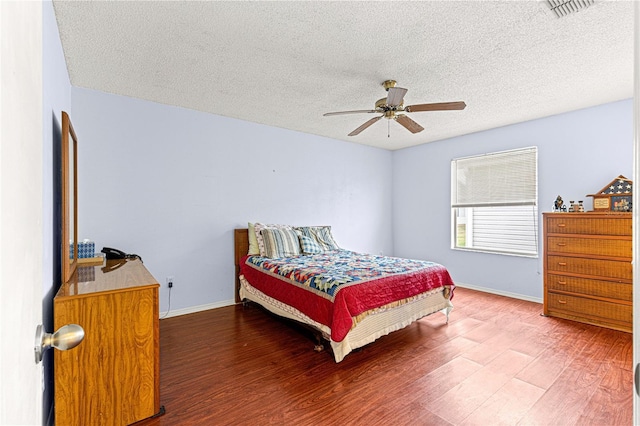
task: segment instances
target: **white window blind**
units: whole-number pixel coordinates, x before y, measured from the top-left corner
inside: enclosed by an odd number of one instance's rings
[[[500,205],[535,205],[537,198],[537,147],[523,149],[452,160],[452,169],[455,175],[452,207],[470,207]]]
[[[471,250],[529,256],[537,256],[538,249],[537,198],[537,147],[488,154],[452,160],[452,208],[454,228],[452,234],[452,247]]]

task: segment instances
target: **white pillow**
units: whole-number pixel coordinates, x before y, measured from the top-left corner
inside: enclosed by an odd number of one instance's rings
[[[248,255],[259,255],[260,253],[256,234],[255,227],[253,223],[248,223],[248,236],[249,244]]]

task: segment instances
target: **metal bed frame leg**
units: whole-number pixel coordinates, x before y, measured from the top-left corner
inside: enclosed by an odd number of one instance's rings
[[[446,324],[450,323],[449,322],[449,315],[453,308],[454,307],[446,307],[441,311],[446,317]]]
[[[313,334],[316,341],[314,347],[314,351],[316,352],[320,352],[324,351],[325,347],[324,346],[324,339],[322,338],[322,334],[318,332],[314,332]]]

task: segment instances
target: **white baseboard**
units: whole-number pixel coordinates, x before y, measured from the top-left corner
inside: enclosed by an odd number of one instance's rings
[[[543,299],[515,293],[501,291],[490,288],[483,287],[470,284],[455,282],[456,287],[466,288],[470,289],[503,296],[523,300],[543,304]]]
[[[175,310],[171,310],[167,312],[160,312],[159,316],[161,320],[162,319],[189,314],[222,307],[234,305],[236,301],[232,300],[228,300],[210,304],[194,306],[182,309]]]
[[[160,312],[160,319],[164,319],[203,311],[223,307],[230,306],[235,304],[235,300],[228,300],[209,304],[196,306],[175,310],[171,310],[168,312]],[[538,303],[543,303],[542,299],[510,292],[506,292],[484,287],[463,283],[455,283],[457,287],[467,288],[473,290],[494,294],[517,299]]]

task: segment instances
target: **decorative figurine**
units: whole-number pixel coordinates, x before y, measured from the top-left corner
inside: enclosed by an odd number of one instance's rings
[[[553,210],[558,212],[561,211],[565,211],[566,213],[566,207],[563,203],[563,201],[560,195],[558,195],[554,203],[554,205]]]

